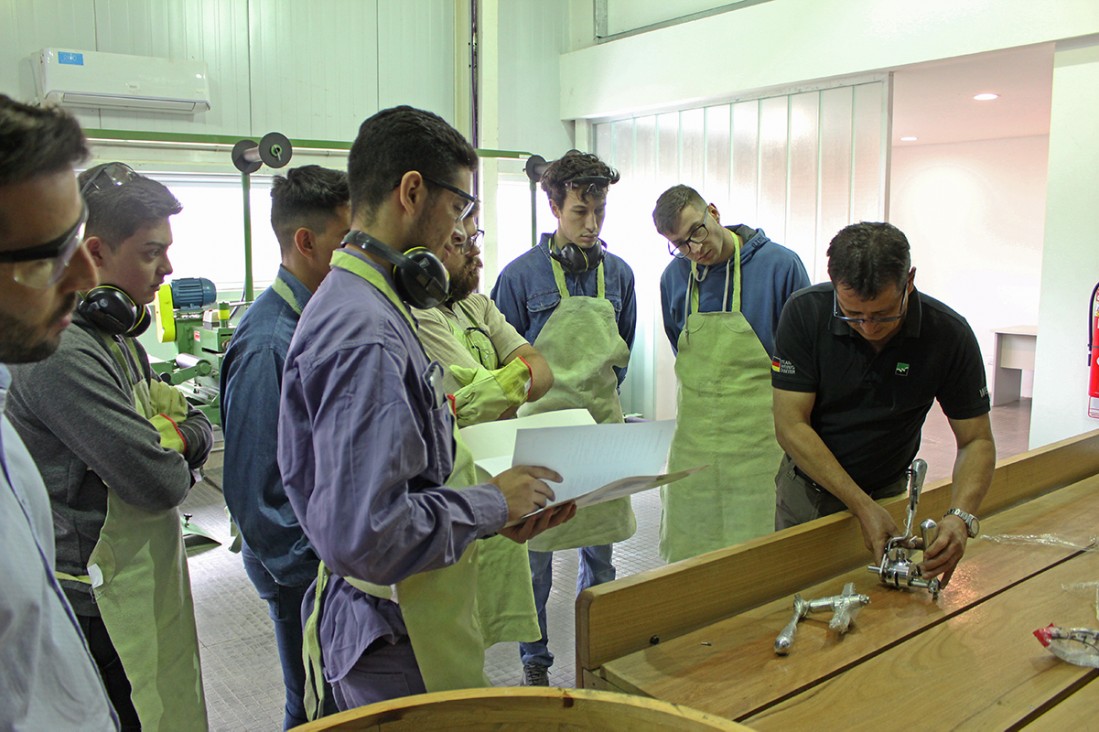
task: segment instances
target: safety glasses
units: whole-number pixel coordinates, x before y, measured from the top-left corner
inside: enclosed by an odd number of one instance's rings
[[[13,264],[12,277],[18,284],[36,289],[44,289],[56,283],[63,275],[73,256],[83,241],[83,231],[87,218],[87,210],[85,207],[74,226],[61,236],[53,241],[9,252],[0,252],[0,262]]]
[[[834,291],[833,317],[841,321],[855,325],[868,324],[885,324],[897,322],[904,318],[906,313],[907,294],[908,290],[906,286],[900,301],[900,311],[898,315],[888,316],[854,317],[843,315],[839,312],[838,299]]]
[[[476,231],[457,247],[458,251],[463,254],[467,254],[475,248],[479,249],[484,237],[484,231],[479,229]]]
[[[469,193],[451,184],[421,174],[422,178],[431,184],[449,191],[460,197],[465,203],[464,208],[455,220],[460,221],[468,216],[477,202],[477,198]]]
[[[103,166],[85,182],[81,189],[81,195],[86,199],[89,194],[101,192],[127,183],[136,178],[139,174],[126,164],[118,162],[113,162]]]

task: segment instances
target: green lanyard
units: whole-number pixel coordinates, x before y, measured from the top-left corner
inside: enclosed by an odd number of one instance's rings
[[[338,250],[333,253],[331,265],[352,273],[367,281],[387,297],[390,301],[405,318],[414,331],[417,329],[417,323],[405,305],[381,273],[365,261],[348,252]]]
[[[270,288],[283,299],[290,308],[300,317],[304,306],[292,290],[287,282],[280,277],[276,277]]]
[[[565,280],[564,272],[559,262],[551,257],[550,261],[554,278],[562,299],[570,297]],[[605,290],[604,267],[603,262],[600,262],[597,268],[597,297],[601,299],[605,298]]]
[[[733,301],[730,305],[729,312],[739,312],[741,301],[741,264],[740,260],[741,244],[741,238],[734,232],[734,251],[731,261],[726,262],[725,284],[721,304],[721,312],[725,312],[726,304],[729,297],[730,273],[730,265],[733,265]],[[692,261],[690,275],[688,279],[687,290],[688,303],[687,308],[687,316],[699,310],[699,291],[695,284],[697,280],[697,264]]]

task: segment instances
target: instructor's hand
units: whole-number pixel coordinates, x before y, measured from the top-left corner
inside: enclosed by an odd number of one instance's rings
[[[554,491],[543,481],[548,480],[559,482],[563,479],[557,472],[543,467],[529,466],[517,466],[501,473],[492,479],[491,483],[497,486],[503,495],[507,504],[508,510],[507,525],[515,522],[524,516],[546,506],[554,497]]]
[[[879,562],[883,556],[888,539],[899,534],[899,529],[890,513],[879,504],[867,498],[869,502],[856,513],[862,532],[865,546],[872,553],[875,562]]]

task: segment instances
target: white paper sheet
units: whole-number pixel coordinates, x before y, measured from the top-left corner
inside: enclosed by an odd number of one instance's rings
[[[513,465],[535,465],[547,467],[560,473],[564,479],[561,483],[550,483],[556,495],[556,502],[571,500],[616,481],[643,476],[648,480],[664,471],[675,423],[672,419],[660,421],[623,424],[600,424],[565,427],[550,427],[519,430],[516,435]]]

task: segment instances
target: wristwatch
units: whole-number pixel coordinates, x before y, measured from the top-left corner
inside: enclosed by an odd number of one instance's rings
[[[967,530],[967,534],[969,538],[973,538],[977,537],[980,531],[980,522],[978,518],[972,514],[958,508],[950,508],[943,517],[954,515],[958,517],[965,523]]]

